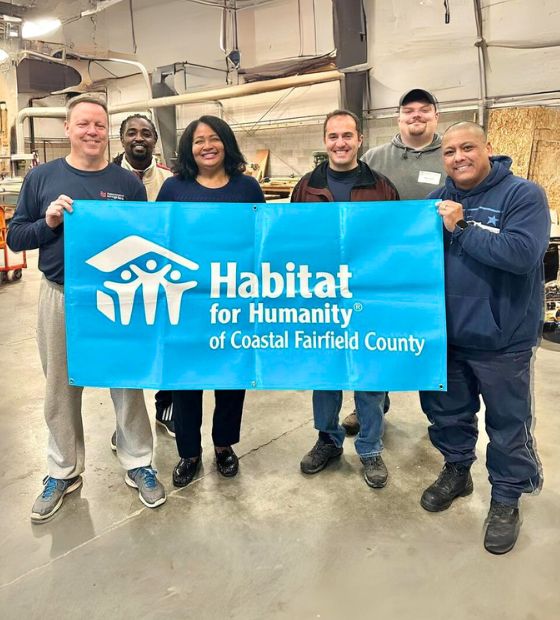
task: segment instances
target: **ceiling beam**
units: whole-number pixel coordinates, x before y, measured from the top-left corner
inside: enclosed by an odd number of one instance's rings
[[[0,15],[7,15],[13,17],[23,18],[25,14],[28,10],[28,8],[24,6],[7,2],[0,2]]]

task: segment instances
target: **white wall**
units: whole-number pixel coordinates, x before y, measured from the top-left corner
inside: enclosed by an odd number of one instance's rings
[[[450,24],[444,24],[444,3],[439,0],[375,0],[366,2],[367,9],[369,56],[373,69],[371,73],[372,109],[396,107],[401,94],[410,88],[421,87],[433,91],[441,102],[473,98],[478,97],[478,76],[477,51],[473,44],[476,34],[472,0],[451,0],[450,4],[452,11]]]
[[[238,12],[238,24],[243,66],[249,67],[290,57],[323,54],[333,51],[332,4],[331,0],[299,0],[300,13],[298,14],[298,0],[278,0],[271,3]]]
[[[560,0],[511,0],[504,3],[495,3],[484,10],[484,35],[490,46],[488,50],[489,60],[488,87],[490,96],[503,96],[560,90]],[[548,45],[552,46],[533,49],[522,48]],[[494,47],[494,45],[503,45],[508,47]]]

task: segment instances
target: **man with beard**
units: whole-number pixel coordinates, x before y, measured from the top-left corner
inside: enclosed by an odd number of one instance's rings
[[[157,162],[153,154],[154,149],[158,139],[157,131],[152,121],[147,117],[141,114],[135,114],[126,118],[122,123],[120,129],[120,138],[125,152],[115,157],[114,162],[137,175],[146,188],[147,196],[149,201],[155,201],[163,182],[174,174],[167,167]]]
[[[444,185],[445,177],[441,154],[442,136],[436,133],[439,115],[435,97],[427,90],[416,88],[403,93],[399,103],[398,114],[399,133],[395,135],[391,142],[369,149],[361,158],[369,167],[381,173],[390,179],[398,190],[401,200],[409,200],[424,199],[430,192]],[[359,432],[359,424],[355,410],[343,420],[342,425],[350,436]],[[390,407],[389,395],[387,394],[384,408],[386,413]]]
[[[167,167],[157,162],[153,154],[154,149],[158,139],[158,135],[154,123],[147,117],[141,114],[135,114],[126,118],[122,123],[120,129],[120,139],[125,151],[113,159],[114,163],[134,173],[142,182],[146,189],[148,201],[155,201],[163,182],[174,174]],[[172,403],[171,392],[160,390],[155,394],[156,423],[165,429],[170,436],[175,437],[175,429],[172,414]],[[111,439],[111,448],[116,451],[116,430]]]
[[[441,154],[442,135],[436,133],[439,115],[435,97],[427,90],[416,88],[403,94],[399,102],[398,115],[399,132],[389,143],[369,149],[361,158],[369,166],[390,178],[398,190],[401,200],[423,199],[432,191],[442,186],[445,178]]]

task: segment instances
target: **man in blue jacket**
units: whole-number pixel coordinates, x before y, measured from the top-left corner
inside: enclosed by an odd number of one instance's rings
[[[550,218],[546,197],[540,186],[511,174],[509,157],[494,157],[483,129],[475,123],[463,122],[451,126],[444,134],[442,148],[445,171],[448,177],[444,187],[431,193],[429,198],[441,198],[438,208],[444,225],[446,295],[448,343],[448,392],[422,392],[422,407],[430,422],[429,432],[432,443],[444,455],[445,465],[437,480],[423,492],[420,505],[433,512],[447,509],[456,497],[472,494],[473,484],[469,469],[476,458],[477,420],[481,396],[485,405],[485,420],[489,443],[487,447],[487,468],[492,489],[490,508],[486,522],[484,547],[493,554],[507,553],[515,544],[521,526],[518,505],[521,494],[539,489],[543,479],[531,432],[532,416],[530,373],[532,350],[539,336],[543,309],[543,257],[549,241]]]

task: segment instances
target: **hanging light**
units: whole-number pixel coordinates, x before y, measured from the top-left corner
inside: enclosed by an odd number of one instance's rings
[[[27,39],[35,39],[52,33],[58,29],[61,25],[61,20],[54,18],[44,18],[30,21],[24,21],[22,29],[22,38]]]

